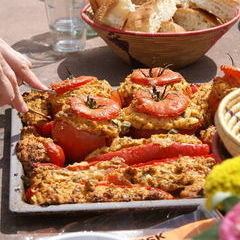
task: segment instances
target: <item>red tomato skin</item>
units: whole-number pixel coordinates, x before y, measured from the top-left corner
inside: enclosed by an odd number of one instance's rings
[[[185,111],[188,106],[190,101],[188,97],[186,95],[172,91],[170,91],[166,92],[164,99],[160,100],[157,102],[153,99],[151,93],[146,91],[140,90],[139,90],[135,92],[134,97],[136,100],[136,104],[134,107],[136,111],[145,113],[156,117],[167,118],[171,118],[176,117],[180,115]],[[162,95],[163,91],[161,91]]]
[[[85,96],[78,97],[74,97],[70,99],[70,103],[71,109],[81,117],[91,120],[98,121],[104,121],[112,119],[118,116],[120,111],[120,108],[118,103],[113,100],[109,98],[105,98],[96,96],[93,98],[100,107],[96,108],[93,109],[86,105],[87,98],[86,94]]]
[[[51,163],[53,163],[55,165],[62,167],[64,167],[65,161],[65,156],[64,152],[62,148],[56,144],[52,142],[47,142],[45,145],[47,152],[47,154],[50,158]]]
[[[106,143],[106,138],[103,136],[97,136],[92,134],[85,131],[79,130],[75,128],[69,124],[63,121],[56,121],[53,127],[52,134],[54,140],[63,148],[66,155],[68,159],[72,162],[79,162],[83,160],[89,153],[97,149],[98,148],[103,147]]]
[[[206,155],[210,152],[208,144],[194,144],[178,143],[174,143],[168,146],[162,146],[159,144],[150,143],[145,145],[128,148],[117,151],[104,154],[94,157],[84,159],[89,162],[96,161],[103,161],[110,160],[115,157],[120,157],[124,159],[127,165],[132,165],[145,162],[151,161],[157,159],[172,158],[182,156],[195,156]]]
[[[117,90],[113,90],[115,91],[112,91],[111,96],[110,98],[117,103],[118,103],[119,107],[122,108],[122,101],[120,96]]]
[[[153,73],[152,76],[148,75],[150,69],[138,69],[134,70],[130,77],[132,82],[143,85],[149,86],[153,85],[158,86],[162,86],[168,84],[173,84],[179,82],[180,82],[184,79],[183,78],[179,73],[171,71],[170,69],[166,69],[160,76],[158,75],[161,70],[160,68],[154,68],[152,69]]]
[[[37,131],[41,136],[46,137],[51,137],[52,128],[54,123],[54,121],[49,121],[51,122],[48,122],[42,125],[35,125],[35,127]]]

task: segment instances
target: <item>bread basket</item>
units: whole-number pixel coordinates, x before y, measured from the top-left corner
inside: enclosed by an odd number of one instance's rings
[[[209,50],[216,42],[219,39],[238,21],[240,14],[237,10],[236,16],[226,23],[216,27],[209,29],[195,31],[172,33],[149,33],[125,31],[120,30],[108,27],[104,25],[94,22],[90,5],[89,4],[82,10],[82,17],[84,21],[94,29],[97,33],[117,55],[134,68],[143,66],[152,67],[162,66],[168,64],[173,64],[173,68],[175,69],[183,67],[195,62]]]
[[[222,100],[220,104],[217,112],[215,116],[215,122],[217,129],[218,133],[226,148],[232,156],[236,156],[240,155],[240,89],[237,89],[229,94]]]

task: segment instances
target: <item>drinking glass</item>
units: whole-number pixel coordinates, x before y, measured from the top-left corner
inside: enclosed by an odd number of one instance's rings
[[[45,0],[45,3],[48,20],[49,26],[53,32],[54,36],[54,40],[53,49],[59,52],[75,52],[84,49],[86,44],[86,35],[87,31],[86,26],[80,17],[81,10],[86,5],[86,0]]]

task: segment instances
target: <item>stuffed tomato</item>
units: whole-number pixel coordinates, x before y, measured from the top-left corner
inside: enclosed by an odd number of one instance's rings
[[[137,90],[145,90],[152,86],[161,87],[166,86],[164,85],[169,85],[171,90],[180,92],[190,96],[192,93],[192,88],[183,77],[180,73],[175,72],[169,69],[165,68],[157,67],[159,68],[142,69],[138,69],[134,70],[130,75],[126,77],[125,81],[121,84],[118,90],[120,97],[121,95],[122,102],[124,106],[128,106],[133,99],[134,92]]]
[[[209,84],[202,84],[192,96],[187,95],[182,92],[172,91],[167,84],[166,86],[160,87],[153,86],[144,90],[136,90],[133,96],[133,100],[129,106],[123,109],[121,117],[124,121],[130,122],[131,126],[131,133],[133,137],[138,138],[144,137],[148,138],[153,134],[167,133],[172,132],[186,134],[193,134],[199,129],[208,125],[210,120],[210,115],[208,109],[208,97],[210,93],[211,85]]]
[[[121,109],[118,103],[111,99],[97,96],[81,95],[82,96],[69,98],[68,104],[64,106],[64,111],[60,111],[56,116],[52,131],[52,136],[55,142],[62,146],[68,158],[72,162],[77,162],[83,160],[86,155],[96,149],[106,145],[108,141],[110,141],[119,134],[119,127],[111,121],[118,117]]]
[[[83,95],[92,95],[102,97],[109,98],[115,101],[121,106],[121,101],[119,96],[116,90],[114,90],[108,82],[104,80],[100,80],[95,77],[91,76],[81,76],[77,78],[68,79],[64,81],[52,84],[51,88],[57,93],[50,96],[49,99],[53,113],[55,114],[63,109],[66,103],[68,102],[69,98],[76,97]]]

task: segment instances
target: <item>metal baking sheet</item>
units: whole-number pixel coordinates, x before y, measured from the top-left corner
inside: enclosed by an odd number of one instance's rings
[[[165,200],[138,201],[128,202],[120,202],[98,203],[72,204],[52,205],[45,207],[34,205],[29,204],[23,201],[22,197],[24,192],[24,188],[22,178],[23,174],[24,176],[23,169],[21,163],[18,159],[15,152],[15,147],[19,139],[20,133],[22,126],[21,122],[15,110],[12,110],[11,127],[11,146],[10,169],[10,192],[9,203],[10,211],[21,214],[48,214],[67,213],[71,214],[79,212],[97,212],[114,210],[125,209],[149,209],[160,208],[164,209],[171,208],[184,208],[188,209],[190,208],[194,208],[204,203],[204,198],[194,199]]]

